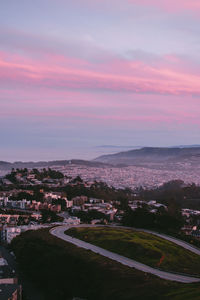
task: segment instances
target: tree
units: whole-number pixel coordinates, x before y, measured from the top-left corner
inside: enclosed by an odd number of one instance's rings
[[[42,217],[42,223],[48,223],[61,221],[64,219],[61,217],[57,216],[55,212],[48,210],[43,209],[42,211],[41,209]]]

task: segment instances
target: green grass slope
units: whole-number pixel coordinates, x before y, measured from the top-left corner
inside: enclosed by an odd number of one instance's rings
[[[151,266],[165,270],[197,275],[200,275],[200,256],[197,255],[173,243],[148,233],[141,232],[127,229],[102,227],[90,228],[86,228],[71,228],[65,233],[80,239],[111,251],[125,256]]]
[[[13,240],[11,246],[16,255],[20,269],[32,282],[43,290],[46,296],[44,300],[71,300],[76,296],[82,299],[93,300],[132,300],[136,299],[147,300],[183,299],[200,300],[199,292],[200,284],[192,284],[186,285],[162,280],[156,277],[122,265],[118,263],[86,250],[77,247],[53,236],[45,229],[35,231],[28,231],[17,237]],[[187,298],[187,295],[192,296]]]

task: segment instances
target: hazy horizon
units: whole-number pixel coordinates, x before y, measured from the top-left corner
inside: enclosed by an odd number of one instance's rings
[[[57,152],[52,154],[52,152],[51,151],[42,153],[42,156],[40,152],[41,151],[34,151],[34,153],[30,153],[28,152],[23,156],[16,156],[12,154],[10,157],[8,152],[8,159],[1,157],[0,156],[0,161],[4,161],[13,163],[18,161],[27,162],[49,161],[58,160],[83,159],[81,160],[92,160],[102,155],[114,154],[115,153],[127,151],[136,149],[140,149],[144,147],[156,147],[161,148],[168,147],[166,148],[185,147],[190,147],[188,146],[195,147],[200,146],[200,145],[196,144],[192,145],[169,145],[163,146],[151,145],[131,146],[109,145],[104,145],[79,148],[71,148],[67,150],[66,151],[66,155],[62,156],[62,155],[59,156]],[[15,157],[17,158],[12,158]]]

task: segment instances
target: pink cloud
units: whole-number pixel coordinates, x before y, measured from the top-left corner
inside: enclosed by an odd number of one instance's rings
[[[135,4],[139,6],[150,7],[161,9],[169,13],[188,12],[186,13],[191,12],[198,15],[200,14],[200,1],[198,0],[175,0],[177,1],[171,0],[112,0],[108,1],[104,0],[85,0],[84,2],[88,4],[89,6],[93,8],[94,8],[96,4],[99,7],[105,4],[107,9],[120,9],[121,11],[125,9],[126,5],[126,3],[133,4]],[[82,1],[83,0],[79,0],[81,4]]]
[[[173,56],[170,56],[153,65],[139,61],[129,61],[121,59],[114,59],[101,64],[94,64],[78,59],[74,59],[70,57],[58,56],[51,55],[47,61],[29,59],[7,53],[0,53],[0,73],[1,85],[12,84],[17,85],[21,85],[25,87],[31,87],[49,88],[55,90],[60,89],[67,90],[71,89],[88,90],[96,91],[100,90],[120,92],[143,93],[178,95],[200,95],[200,74],[191,72],[193,68],[187,69],[187,63]]]
[[[164,10],[170,12],[191,11],[196,13],[199,14],[200,12],[200,4],[199,0],[175,0],[177,1],[169,0],[127,0],[131,3],[139,5],[147,6],[151,6],[163,9]]]

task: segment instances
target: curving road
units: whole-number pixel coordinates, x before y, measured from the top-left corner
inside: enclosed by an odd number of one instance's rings
[[[83,241],[72,237],[65,234],[64,232],[71,227],[95,227],[88,225],[83,225],[73,226],[66,225],[62,226],[56,227],[50,230],[51,234],[61,239],[71,243],[77,246],[94,252],[111,259],[118,262],[122,264],[136,269],[148,273],[150,273],[159,277],[167,280],[179,282],[186,283],[200,282],[200,278],[172,273],[167,272],[156,269],[141,263],[120,255]],[[200,250],[197,249],[184,242],[168,236],[159,234],[151,231],[141,229],[140,231],[142,231],[156,235],[160,237],[168,240],[178,245],[199,255],[200,255]]]

